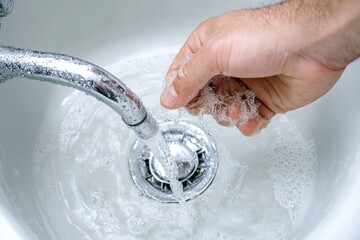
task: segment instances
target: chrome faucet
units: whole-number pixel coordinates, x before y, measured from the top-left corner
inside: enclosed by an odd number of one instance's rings
[[[132,129],[133,129],[139,138],[146,139],[151,138],[158,130],[158,124],[147,112],[140,99],[122,82],[114,76],[103,69],[93,64],[67,55],[43,52],[21,49],[10,47],[0,46],[0,83],[14,78],[19,77],[49,82],[75,88],[92,96],[103,102],[110,107],[121,116],[124,122]],[[13,8],[13,0],[0,0],[0,17],[8,16]]]

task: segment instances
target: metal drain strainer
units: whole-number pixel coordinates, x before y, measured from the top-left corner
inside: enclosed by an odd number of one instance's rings
[[[160,124],[159,129],[163,136],[169,147],[172,158],[176,163],[179,175],[178,180],[182,183],[184,192],[184,199],[189,200],[202,193],[212,182],[216,174],[218,163],[218,156],[215,146],[201,129],[194,125],[183,122],[167,122]],[[155,159],[152,153],[143,140],[139,139],[134,146],[129,160],[132,177],[137,186],[150,197],[161,202],[178,202],[170,188],[169,181],[163,168],[157,159]]]

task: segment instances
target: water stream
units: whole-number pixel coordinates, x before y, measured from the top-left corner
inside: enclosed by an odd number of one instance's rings
[[[183,202],[182,197],[183,199],[183,187],[182,183],[178,179],[178,168],[175,161],[172,157],[170,153],[170,149],[168,145],[165,141],[160,131],[158,131],[155,136],[151,138],[146,140],[146,144],[154,155],[155,158],[158,159],[163,168],[170,183],[170,187],[176,198],[181,204]]]

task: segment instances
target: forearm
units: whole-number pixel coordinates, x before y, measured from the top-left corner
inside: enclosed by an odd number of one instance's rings
[[[343,68],[360,55],[360,0],[290,0],[281,4],[274,6],[272,10],[277,12],[278,20],[274,22],[282,35],[285,41],[289,43],[289,49],[305,56],[311,58],[327,67],[334,69],[339,69]]]

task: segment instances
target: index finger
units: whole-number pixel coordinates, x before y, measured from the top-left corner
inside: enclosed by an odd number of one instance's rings
[[[172,75],[180,69],[181,65],[184,65],[185,60],[196,53],[203,45],[205,38],[207,25],[207,21],[201,23],[191,34],[185,43],[181,48],[170,66],[168,71],[166,75],[166,80],[168,81],[172,79],[171,75]]]

